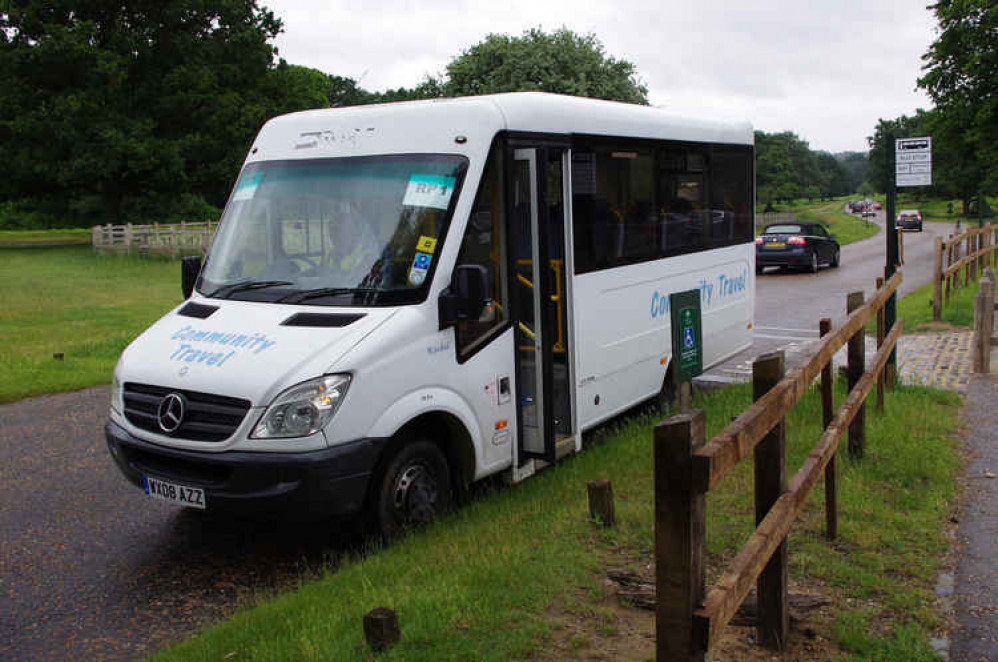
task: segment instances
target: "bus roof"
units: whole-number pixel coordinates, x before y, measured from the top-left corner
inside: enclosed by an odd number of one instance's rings
[[[488,146],[496,133],[503,131],[572,135],[610,136],[695,142],[752,145],[755,139],[749,123],[726,123],[680,117],[658,108],[617,102],[538,92],[517,92],[473,97],[449,98],[304,111],[276,117],[264,126],[254,146],[260,153],[247,159],[304,158],[372,153],[427,152],[471,153]],[[454,141],[457,136],[465,137],[465,142]]]

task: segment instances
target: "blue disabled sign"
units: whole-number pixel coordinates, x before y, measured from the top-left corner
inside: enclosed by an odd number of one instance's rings
[[[678,384],[691,380],[702,373],[702,334],[700,289],[670,294],[670,300],[673,356],[672,360],[674,383]]]

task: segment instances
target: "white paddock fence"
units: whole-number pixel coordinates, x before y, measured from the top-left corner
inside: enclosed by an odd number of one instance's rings
[[[125,252],[162,253],[174,256],[201,253],[207,250],[213,234],[217,228],[217,222],[181,222],[177,224],[115,225],[108,224],[92,227],[92,245],[97,252]]]

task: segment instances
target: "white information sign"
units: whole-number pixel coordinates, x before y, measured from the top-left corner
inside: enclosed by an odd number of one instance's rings
[[[932,173],[931,137],[896,139],[896,186],[924,186],[931,185]]]

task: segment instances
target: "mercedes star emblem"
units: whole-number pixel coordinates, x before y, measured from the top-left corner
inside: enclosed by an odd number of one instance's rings
[[[186,405],[186,401],[183,395],[175,392],[171,392],[164,397],[161,401],[158,408],[158,422],[159,426],[165,433],[170,434],[174,433],[181,425],[185,415]]]

